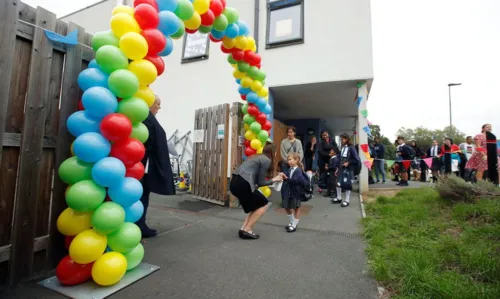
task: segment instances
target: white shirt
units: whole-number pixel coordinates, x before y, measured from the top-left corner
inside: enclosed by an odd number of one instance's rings
[[[297,168],[298,167],[292,167],[290,171],[290,176],[289,177],[291,178],[294,172]]]
[[[438,156],[439,146],[432,146],[431,151],[431,156],[434,157]]]
[[[341,152],[341,157],[346,158],[348,157],[349,147],[347,146],[343,146]]]
[[[145,174],[149,173],[148,172],[149,164],[149,159],[148,157],[145,167]]]

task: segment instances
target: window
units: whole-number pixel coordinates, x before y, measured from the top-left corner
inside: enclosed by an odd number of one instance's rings
[[[302,43],[304,42],[304,0],[268,0],[267,7],[267,24],[266,49]]]
[[[182,63],[184,63],[208,59],[209,55],[209,42],[210,42],[208,34],[200,33],[201,32],[196,32],[192,34],[185,34],[184,38],[184,42],[182,59]]]

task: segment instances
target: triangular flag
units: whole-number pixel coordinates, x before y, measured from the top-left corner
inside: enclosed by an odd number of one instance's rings
[[[78,42],[78,29],[75,30],[69,33],[65,36],[63,36],[52,31],[51,31],[44,29],[45,34],[47,38],[53,42],[58,43],[60,43],[72,46],[76,45]]]
[[[425,163],[426,163],[429,168],[432,168],[432,162],[433,158],[425,158],[427,159],[423,159]]]
[[[366,127],[363,127],[363,129],[369,137],[370,135],[371,137],[371,130],[368,126],[364,126]]]
[[[368,120],[367,120],[367,124],[370,126],[374,124],[370,121]]]
[[[395,160],[386,160],[387,165],[389,168],[393,166],[395,162]]]
[[[360,105],[363,99],[363,97],[359,96],[358,95],[357,102],[357,107],[359,108]]]
[[[410,160],[403,160],[402,162],[405,169],[408,170],[410,167],[412,161]]]
[[[371,170],[372,164],[372,162],[368,160],[364,160],[366,161],[363,161],[364,165],[370,170]]]
[[[367,110],[363,110],[362,109],[361,114],[364,118],[367,118],[368,114],[368,111]]]
[[[360,147],[365,153],[369,151],[369,147],[368,144],[361,144]]]
[[[370,153],[368,152],[364,152],[364,154],[366,158],[366,159],[370,159],[371,157]]]

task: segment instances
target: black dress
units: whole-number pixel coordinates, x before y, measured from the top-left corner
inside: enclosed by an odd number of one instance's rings
[[[311,150],[312,143],[310,142],[308,142],[306,146],[304,155],[305,161],[305,171],[312,171],[313,169],[313,159],[315,155],[317,146],[317,144],[316,143],[313,147],[313,150]]]

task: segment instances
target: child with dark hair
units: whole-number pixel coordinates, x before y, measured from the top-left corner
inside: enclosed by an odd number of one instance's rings
[[[333,199],[337,198],[336,188],[337,186],[337,181],[338,169],[340,164],[340,160],[338,156],[339,152],[338,148],[334,148],[330,150],[330,159],[329,163],[325,167],[327,171],[328,179],[328,192],[329,196]]]

